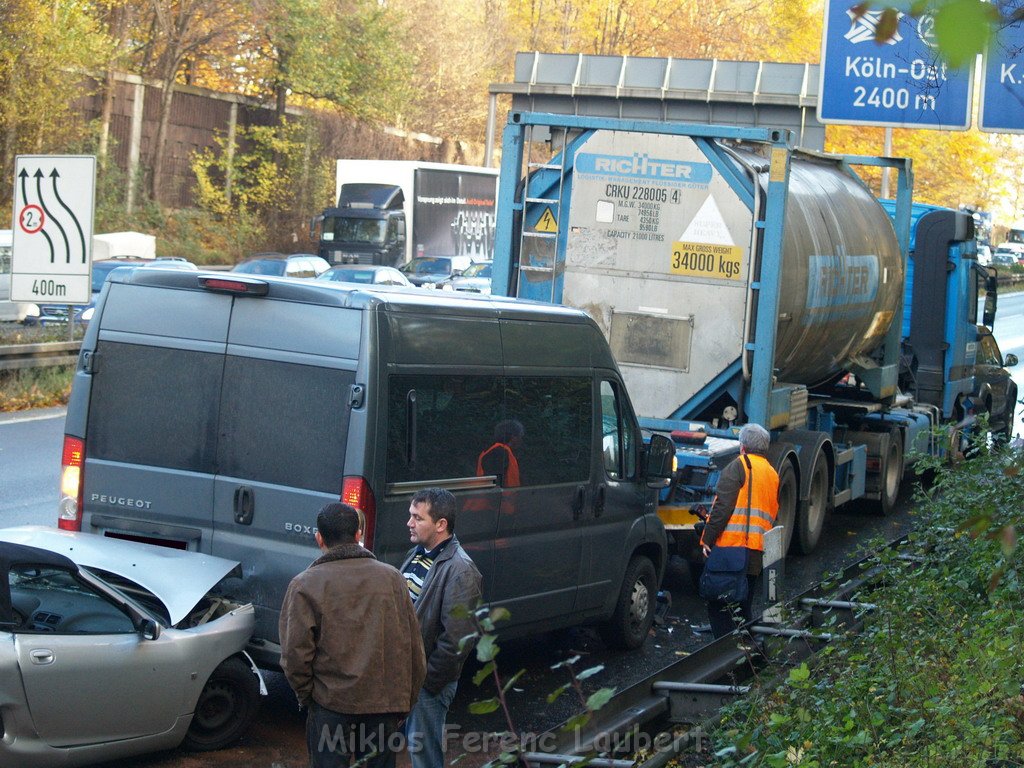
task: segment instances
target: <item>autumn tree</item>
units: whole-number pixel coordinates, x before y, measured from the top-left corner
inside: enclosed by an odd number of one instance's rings
[[[404,109],[395,113],[395,123],[401,127],[447,137],[473,139],[483,137],[487,108],[487,88],[489,83],[510,79],[516,46],[505,2],[496,0],[481,3],[474,0],[455,0],[440,4],[430,0],[401,0],[395,7],[400,16],[401,46],[417,64],[410,70],[408,100]]]
[[[0,99],[0,177],[12,179],[15,154],[59,151],[84,134],[86,127],[73,106],[80,95],[85,73],[103,59],[109,42],[100,29],[88,3],[70,2],[32,3],[15,0],[0,0]],[[0,183],[0,201],[5,206],[9,204],[10,187]]]
[[[207,47],[219,40],[237,39],[238,15],[235,11],[236,4],[229,0],[140,0],[141,15],[138,31],[145,35],[138,53],[138,66],[142,72],[153,76],[159,81],[161,92],[157,133],[149,156],[150,174],[148,188],[151,199],[158,200],[163,174],[163,163],[170,116],[176,87],[182,74],[183,65],[189,57],[198,55]]]

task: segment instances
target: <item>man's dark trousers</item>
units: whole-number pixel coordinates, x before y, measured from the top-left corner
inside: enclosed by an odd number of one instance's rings
[[[395,768],[396,754],[392,749],[400,749],[403,741],[398,728],[401,716],[392,714],[347,715],[329,710],[311,701],[307,717],[306,734],[311,768],[346,768],[358,760],[364,760],[358,764],[366,768]]]

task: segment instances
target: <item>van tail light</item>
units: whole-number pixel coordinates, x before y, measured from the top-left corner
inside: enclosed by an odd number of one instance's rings
[[[65,435],[63,444],[58,525],[59,529],[81,531],[83,513],[83,491],[85,444],[83,439]]]
[[[354,507],[363,513],[365,521],[363,543],[366,549],[373,550],[376,515],[376,508],[375,499],[370,485],[364,478],[357,476],[348,476],[343,479],[341,501]]]

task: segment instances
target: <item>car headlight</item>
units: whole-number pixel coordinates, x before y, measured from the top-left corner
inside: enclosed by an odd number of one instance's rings
[[[26,317],[34,317],[38,318],[41,314],[39,305],[35,304],[28,304],[26,310]]]
[[[94,314],[95,308],[94,306],[90,306],[85,309],[79,316],[80,321],[90,322]]]
[[[454,287],[449,283],[445,283],[440,286],[442,291],[443,290],[448,291],[453,291]]]

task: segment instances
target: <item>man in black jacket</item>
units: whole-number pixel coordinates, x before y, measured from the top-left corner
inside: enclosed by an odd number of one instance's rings
[[[418,491],[412,498],[408,525],[411,541],[416,545],[400,569],[406,579],[419,623],[427,660],[427,673],[416,704],[406,724],[412,768],[439,768],[444,765],[444,725],[448,709],[454,697],[463,665],[471,649],[471,644],[460,650],[460,640],[473,632],[473,624],[468,618],[457,618],[451,614],[458,605],[474,611],[481,598],[481,574],[454,535],[456,502],[451,493],[438,487]]]

